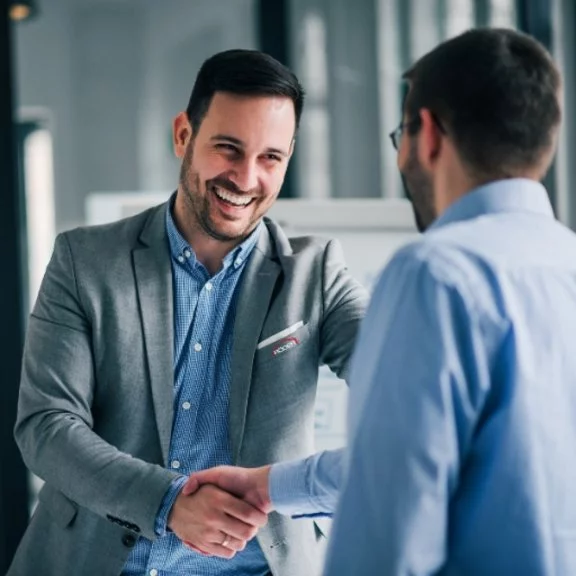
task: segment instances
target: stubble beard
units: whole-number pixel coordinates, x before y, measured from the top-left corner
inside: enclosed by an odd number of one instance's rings
[[[201,184],[199,174],[193,169],[193,143],[191,142],[188,147],[182,163],[180,174],[180,184],[188,214],[187,220],[193,228],[198,229],[211,238],[221,242],[228,243],[240,241],[247,237],[255,226],[249,226],[248,231],[232,236],[218,231],[210,216],[210,204],[208,196],[211,193],[209,189],[209,182],[206,183],[206,191],[204,195],[200,194]]]
[[[423,170],[418,160],[417,155],[416,146],[411,144],[408,159],[401,175],[407,198],[411,203],[413,209],[416,225],[419,232],[423,232],[433,223],[437,216],[434,204],[434,198],[433,187],[431,179]]]

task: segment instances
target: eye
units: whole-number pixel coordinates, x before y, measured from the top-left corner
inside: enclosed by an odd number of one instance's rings
[[[215,147],[220,150],[227,152],[238,154],[239,152],[238,148],[234,145],[229,143],[220,143],[215,145]]]
[[[267,154],[263,157],[267,160],[274,162],[279,162],[283,159],[278,155],[274,154]]]

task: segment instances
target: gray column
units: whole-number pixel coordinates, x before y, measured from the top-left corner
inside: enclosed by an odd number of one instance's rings
[[[555,59],[561,68],[564,79],[563,93],[564,101],[563,118],[555,167],[556,187],[556,211],[558,218],[572,229],[576,229],[576,203],[573,198],[576,191],[576,167],[574,160],[576,153],[576,116],[573,105],[576,100],[576,6],[573,0],[554,0],[553,26],[556,33],[553,44],[553,51]]]
[[[291,0],[291,19],[293,34],[293,59],[295,70],[310,93],[304,114],[302,129],[297,144],[300,195],[310,197],[381,197],[380,156],[380,110],[378,96],[378,74],[376,30],[376,0]]]

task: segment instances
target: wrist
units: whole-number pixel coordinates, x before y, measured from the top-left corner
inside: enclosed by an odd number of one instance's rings
[[[168,514],[166,521],[166,529],[170,531],[173,531],[173,527],[172,525],[174,521],[174,516],[177,506],[179,498],[183,495],[179,493],[174,500]]]
[[[259,468],[258,471],[258,477],[257,488],[260,500],[262,504],[262,512],[269,513],[272,509],[272,504],[270,496],[270,489],[269,484],[271,465],[267,465]]]
[[[182,489],[186,481],[186,477],[182,476],[175,479],[166,494],[157,519],[162,521],[163,529],[160,530],[160,535],[167,530],[172,531],[172,527],[173,517],[177,502],[182,496]]]

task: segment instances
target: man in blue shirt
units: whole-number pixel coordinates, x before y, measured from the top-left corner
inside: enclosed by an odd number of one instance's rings
[[[573,457],[576,433],[576,235],[556,221],[542,180],[552,163],[561,117],[561,78],[548,53],[534,40],[512,30],[473,30],[442,44],[422,58],[403,76],[408,85],[403,121],[391,136],[422,238],[397,252],[378,281],[358,340],[352,367],[349,418],[349,451],[342,480],[338,464],[341,453],[327,453],[304,460],[250,471],[241,489],[231,469],[206,472],[220,484],[244,493],[256,506],[296,514],[330,511],[339,485],[343,485],[325,572],[327,576],[383,575],[541,576],[576,574],[576,468]],[[278,472],[283,479],[292,475],[294,490],[287,498],[277,491]]]

